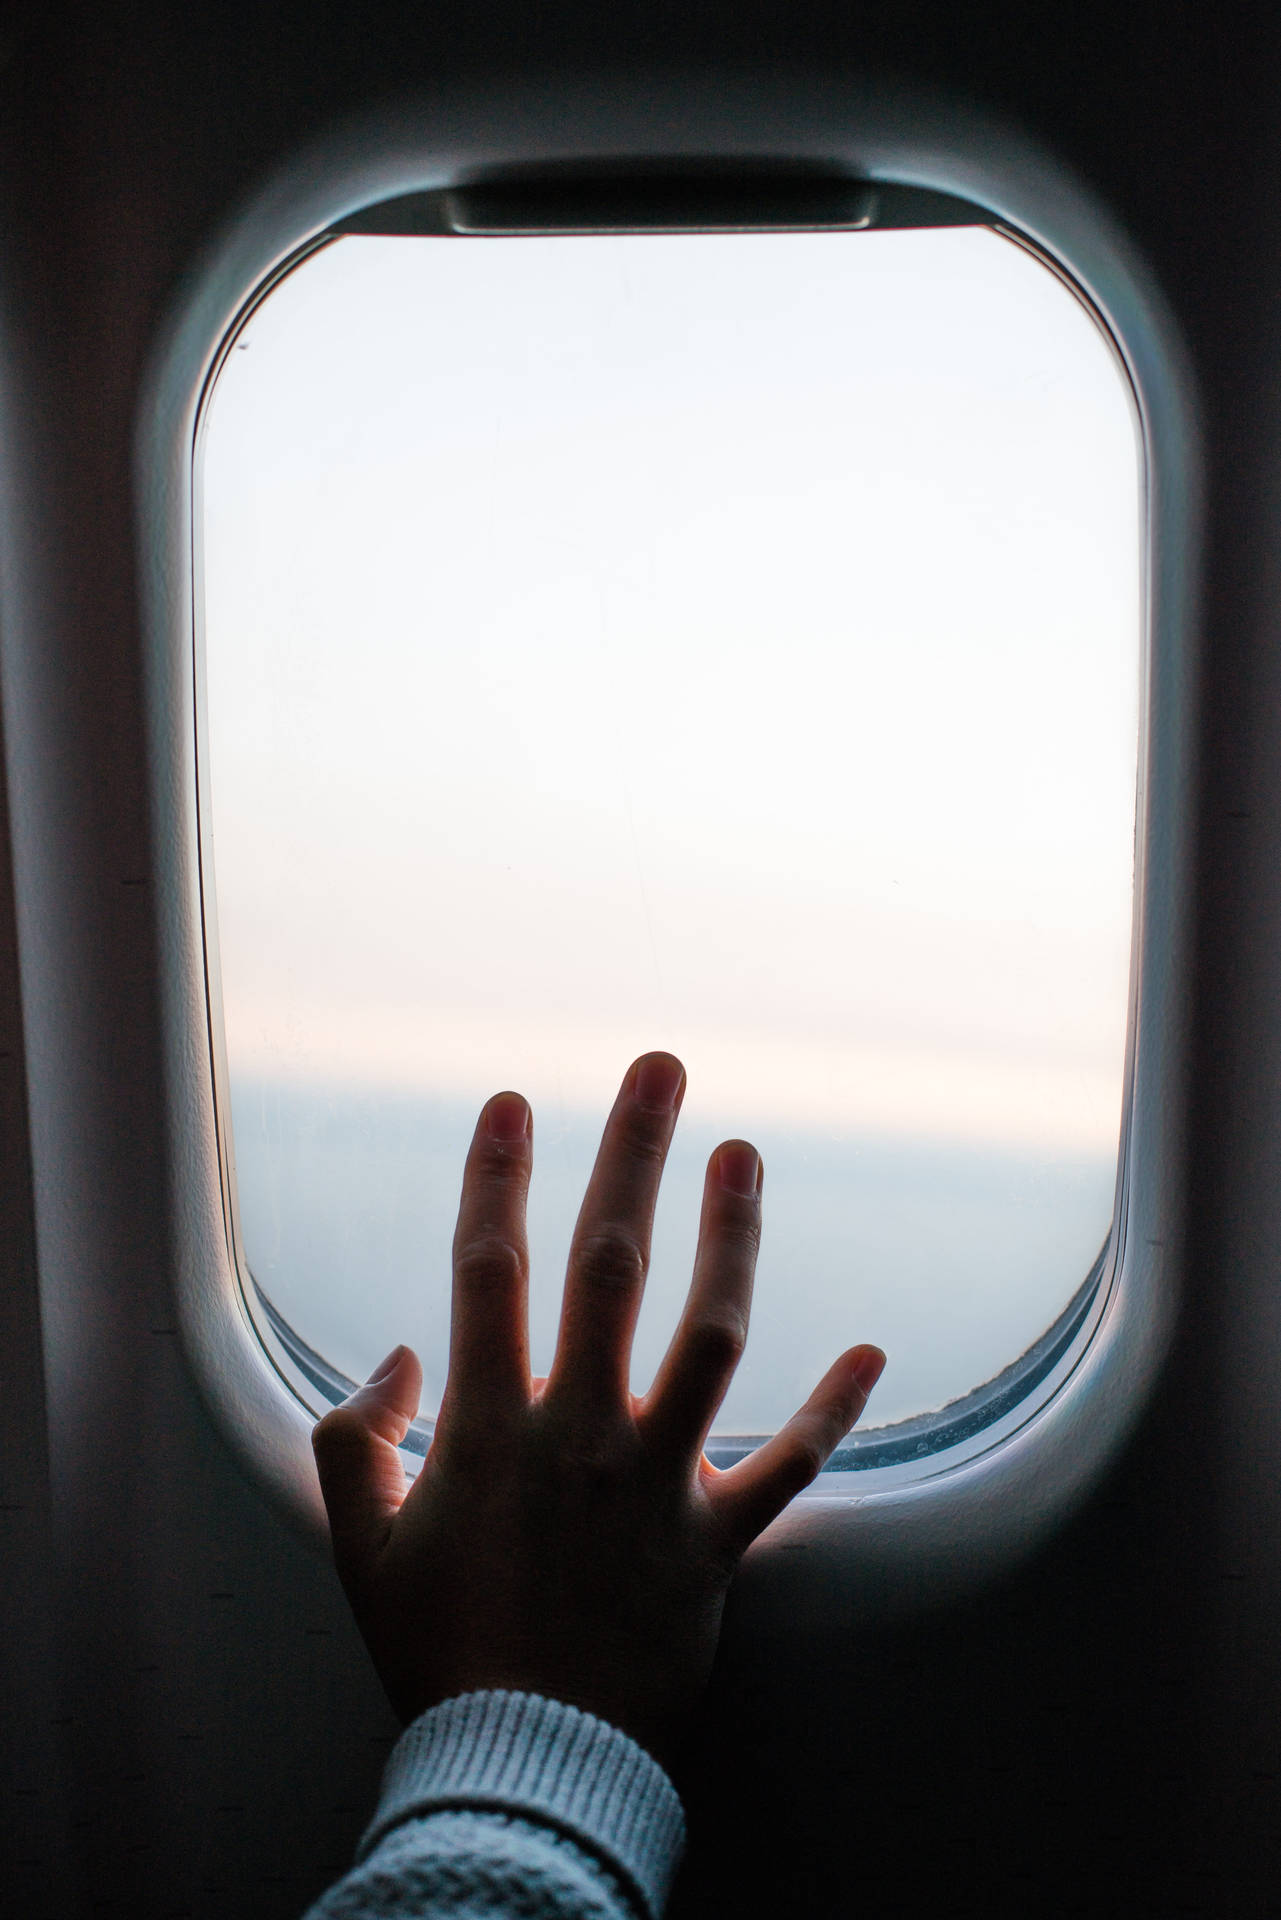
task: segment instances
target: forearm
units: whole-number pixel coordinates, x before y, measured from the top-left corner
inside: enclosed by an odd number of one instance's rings
[[[309,1911],[311,1920],[505,1920],[516,1914],[550,1920],[660,1920],[683,1843],[685,1823],[675,1791],[657,1762],[616,1729],[569,1706],[528,1694],[491,1692],[468,1694],[425,1713],[407,1730],[389,1760],[378,1810],[358,1850],[356,1867]]]

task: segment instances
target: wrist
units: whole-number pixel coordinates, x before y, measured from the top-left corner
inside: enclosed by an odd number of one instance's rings
[[[361,1861],[398,1825],[446,1809],[488,1809],[555,1826],[602,1860],[638,1896],[642,1911],[660,1914],[683,1845],[685,1826],[681,1803],[669,1778],[652,1754],[622,1730],[576,1705],[532,1692],[504,1689],[480,1689],[449,1698],[419,1715],[402,1736],[389,1760],[376,1817],[359,1845]]]

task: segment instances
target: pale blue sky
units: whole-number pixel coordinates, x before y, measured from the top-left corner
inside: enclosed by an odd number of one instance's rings
[[[1083,308],[1025,252],[985,231],[489,241],[346,239],[310,259],[260,307],[223,372],[206,421],[202,498],[209,726],[220,940],[232,1075],[473,1099],[515,1084],[550,1118],[605,1110],[626,1061],[647,1046],[669,1046],[687,1061],[687,1123],[736,1133],[941,1143],[1100,1168],[1088,1201],[1079,1186],[1009,1323],[1041,1327],[1086,1271],[1110,1216],[1126,1020],[1138,701],[1140,476],[1131,399],[1106,344]]]

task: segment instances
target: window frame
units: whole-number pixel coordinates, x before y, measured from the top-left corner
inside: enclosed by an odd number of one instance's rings
[[[857,1537],[863,1612],[887,1618],[915,1597],[932,1601],[1005,1570],[1074,1509],[1132,1431],[1171,1343],[1177,1305],[1185,1062],[1180,983],[1188,963],[1193,666],[1190,637],[1199,517],[1199,444],[1184,357],[1155,289],[1111,220],[1049,157],[960,107],[793,78],[720,91],[712,104],[691,84],[663,82],[658,114],[653,79],[562,89],[555,99],[513,86],[351,126],[318,143],[230,222],[173,318],[152,366],[138,439],[141,545],[148,588],[147,697],[155,813],[167,922],[162,965],[172,1177],[183,1199],[174,1283],[176,1324],[205,1401],[253,1474],[315,1539],[326,1535],[309,1443],[311,1425],[343,1378],[281,1332],[238,1263],[234,1154],[227,1127],[210,846],[200,842],[203,764],[198,436],[202,405],[237,332],[275,284],[363,208],[473,180],[479,171],[567,159],[604,170],[641,152],[676,167],[712,151],[744,166],[803,161],[976,203],[1084,300],[1114,347],[1134,394],[1141,444],[1143,621],[1130,1021],[1114,1227],[1106,1253],[1053,1326],[1001,1375],[946,1411],[880,1430],[893,1455],[870,1467],[825,1473],[761,1538],[753,1557],[798,1544],[842,1562]],[[946,1417],[953,1439],[930,1446]]]

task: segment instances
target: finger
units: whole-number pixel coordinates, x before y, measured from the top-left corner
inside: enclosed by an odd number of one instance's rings
[[[864,1345],[847,1352],[833,1365],[800,1411],[761,1448],[708,1483],[708,1495],[741,1552],[812,1481],[863,1411],[872,1390],[885,1365],[885,1356],[880,1349]]]
[[[384,1360],[365,1383],[317,1424],[312,1433],[313,1450],[330,1527],[335,1561],[344,1580],[357,1575],[380,1550],[409,1488],[398,1448],[418,1409],[422,1378],[421,1368],[414,1352],[402,1345]]]
[[[449,1366],[444,1398],[453,1418],[480,1410],[488,1418],[527,1404],[529,1390],[527,1308],[528,1274],[526,1203],[532,1158],[531,1111],[521,1095],[504,1091],[488,1101],[479,1118],[464,1171],[459,1215],[453,1245],[453,1277]]]
[[[571,1244],[557,1345],[545,1400],[572,1399],[585,1403],[627,1405],[631,1344],[648,1266],[654,1211],[661,1177],[685,1084],[684,1068],[673,1055],[657,1052],[641,1056],[628,1071],[606,1126]]]
[[[708,1164],[693,1279],[685,1308],[641,1413],[640,1425],[656,1448],[670,1457],[698,1456],[743,1352],[746,1341],[759,1240],[763,1167],[755,1147],[742,1140],[725,1142],[716,1149]]]

